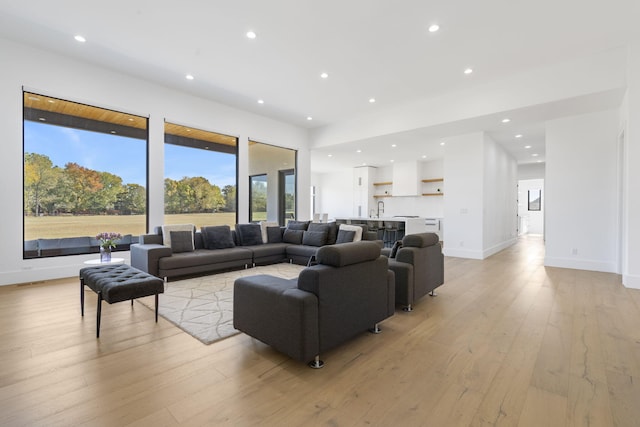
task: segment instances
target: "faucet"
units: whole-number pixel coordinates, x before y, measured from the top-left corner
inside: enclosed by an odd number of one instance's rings
[[[383,213],[384,213],[384,202],[380,200],[380,201],[377,202],[377,218],[380,218],[380,214]]]

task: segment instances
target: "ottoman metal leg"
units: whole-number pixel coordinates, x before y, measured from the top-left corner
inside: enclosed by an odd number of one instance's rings
[[[84,282],[82,278],[80,280],[80,293],[81,311],[81,316],[84,316]]]
[[[100,331],[101,313],[102,297],[102,293],[98,292],[97,310],[96,333],[96,338],[99,338]]]
[[[159,299],[159,295],[157,292],[155,295],[155,321],[157,324],[158,320],[158,315]]]

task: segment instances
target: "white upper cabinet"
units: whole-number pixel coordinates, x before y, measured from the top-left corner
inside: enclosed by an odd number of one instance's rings
[[[412,162],[402,162],[394,163],[393,168],[393,196],[416,196],[421,194],[420,187],[420,163],[416,161]]]

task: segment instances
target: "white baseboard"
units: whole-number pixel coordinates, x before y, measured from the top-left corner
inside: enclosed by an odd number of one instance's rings
[[[517,241],[516,237],[512,239],[508,240],[493,246],[493,247],[484,250],[483,252],[483,256],[482,260],[501,251],[513,245],[517,242]]]
[[[640,276],[634,275],[623,275],[622,278],[622,282],[625,287],[635,289],[640,289]]]
[[[613,273],[617,273],[617,265],[613,262],[606,262],[594,260],[567,258],[563,258],[545,257],[544,262],[545,266],[593,271]]]

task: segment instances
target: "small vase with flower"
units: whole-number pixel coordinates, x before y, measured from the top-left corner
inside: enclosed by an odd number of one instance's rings
[[[112,249],[116,247],[116,243],[123,237],[120,233],[112,232],[102,232],[97,235],[96,238],[100,243],[100,263],[107,263],[111,262],[111,253]]]

